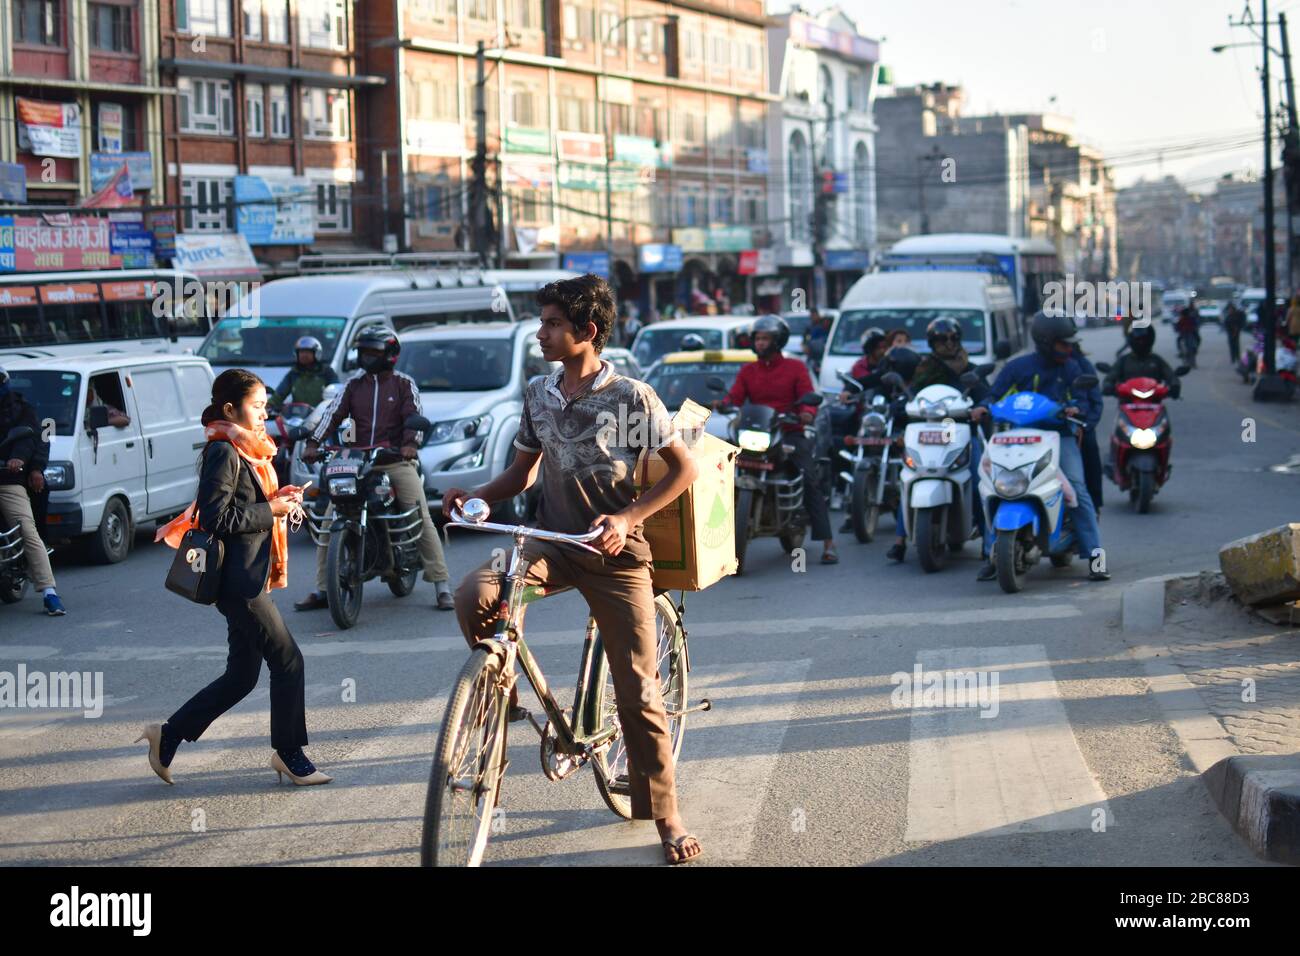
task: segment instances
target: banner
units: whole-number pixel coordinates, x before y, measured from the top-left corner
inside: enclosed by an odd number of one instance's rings
[[[0,272],[11,272],[16,270],[16,258],[14,244],[14,222],[12,217],[0,217]]]
[[[123,108],[120,104],[108,103],[100,103],[98,107],[99,132],[98,137],[98,150],[108,153],[121,153],[123,144]]]
[[[14,270],[21,272],[112,269],[122,269],[122,258],[112,253],[108,220],[90,216],[74,216],[64,214],[52,223],[45,217],[13,217]]]
[[[154,251],[153,234],[140,223],[122,222],[110,222],[110,248],[113,253],[128,256],[152,256]]]
[[[180,234],[175,237],[175,254],[172,261],[175,268],[191,272],[201,278],[242,278],[261,279],[261,273],[245,236],[238,234],[203,235],[191,234]]]
[[[157,211],[150,214],[150,225],[154,238],[154,246],[155,254],[158,258],[171,260],[175,257],[176,239],[176,211]]]
[[[123,163],[116,173],[104,187],[89,198],[82,205],[89,208],[119,208],[136,204],[133,192],[129,167]]]
[[[93,192],[99,192],[125,163],[130,169],[130,179],[133,190],[151,190],[153,179],[152,155],[147,152],[108,153],[102,152],[93,152],[90,156],[90,168],[91,188]]]
[[[52,103],[16,97],[18,116],[18,143],[20,150],[28,151],[34,155],[78,159],[81,155],[81,113],[77,103]]]
[[[26,184],[26,170],[21,164],[0,162],[0,201],[19,203],[26,203],[27,199]]]
[[[302,177],[267,178],[237,174],[234,178],[234,197],[236,204],[236,231],[245,237],[250,245],[290,244],[304,244],[313,242],[315,237],[314,210],[315,187],[311,181]]]

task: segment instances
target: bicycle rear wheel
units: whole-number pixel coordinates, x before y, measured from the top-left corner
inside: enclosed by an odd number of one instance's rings
[[[422,866],[477,866],[481,861],[490,830],[500,782],[504,772],[505,739],[508,703],[500,684],[502,658],[482,647],[475,647],[453,686],[436,747],[428,788],[421,844]]]
[[[679,757],[686,726],[686,709],[689,662],[684,631],[676,607],[665,593],[655,598],[659,689],[667,714],[673,762]],[[595,755],[593,761],[598,789],[607,806],[620,817],[631,820],[632,813],[626,745],[621,732],[605,750]],[[610,726],[621,727],[615,699],[613,679],[603,647],[603,641],[598,632],[592,688],[586,711],[589,734]]]

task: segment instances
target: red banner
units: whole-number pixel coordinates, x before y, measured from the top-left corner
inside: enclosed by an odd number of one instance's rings
[[[70,304],[90,302],[96,302],[100,300],[99,290],[94,283],[78,283],[77,284],[49,285],[43,285],[39,287],[42,302],[46,304]]]
[[[17,272],[28,272],[113,269],[122,269],[122,257],[111,253],[109,220],[86,216],[67,216],[65,224],[53,225],[43,217],[14,217],[14,241]]]

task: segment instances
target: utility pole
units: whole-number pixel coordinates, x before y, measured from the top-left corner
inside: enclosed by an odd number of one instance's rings
[[[1281,37],[1281,52],[1283,61],[1287,104],[1287,128],[1284,138],[1284,179],[1286,184],[1287,206],[1287,221],[1288,291],[1295,293],[1295,269],[1296,247],[1293,220],[1296,204],[1296,194],[1300,189],[1300,147],[1300,128],[1297,123],[1294,86],[1285,13],[1279,13],[1279,29]]]
[[[473,251],[478,254],[483,265],[489,265],[492,248],[492,229],[488,205],[486,174],[487,166],[486,105],[485,97],[486,74],[485,40],[478,40],[476,55],[476,79],[474,99],[476,130],[476,147],[472,167],[473,178],[470,194],[470,220]]]
[[[941,158],[940,151],[937,144],[932,144],[930,152],[919,156],[918,196],[920,219],[920,233],[924,235],[929,234],[930,230],[929,216],[925,198],[925,180],[929,173],[929,164]]]
[[[1275,244],[1274,231],[1275,227],[1272,152],[1272,117],[1268,43],[1269,25],[1267,0],[1262,0],[1263,9],[1262,28],[1263,61],[1262,78],[1264,105],[1264,170],[1265,300],[1262,306],[1262,319],[1264,323],[1264,350],[1265,374],[1272,376],[1275,372],[1275,355],[1276,321],[1275,308],[1276,282]]]

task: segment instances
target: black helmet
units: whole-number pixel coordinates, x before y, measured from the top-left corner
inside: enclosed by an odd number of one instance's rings
[[[1132,326],[1126,336],[1126,341],[1134,354],[1140,357],[1144,357],[1150,354],[1153,348],[1156,337],[1156,330],[1153,325],[1148,324],[1143,326]]]
[[[761,332],[772,333],[775,337],[775,349],[780,352],[789,341],[790,332],[789,327],[780,316],[773,314],[767,314],[756,320],[751,327],[751,334],[755,335]]]
[[[355,347],[359,350],[368,349],[382,352],[384,357],[383,366],[390,370],[395,367],[401,348],[397,334],[391,329],[380,326],[373,326],[362,332],[355,341]]]
[[[1030,327],[1030,334],[1039,352],[1046,356],[1052,356],[1054,344],[1059,341],[1075,344],[1077,329],[1073,319],[1066,315],[1049,315],[1040,311],[1033,316]]]
[[[703,337],[696,333],[688,333],[681,338],[680,347],[680,351],[698,351],[705,350],[707,346]]]
[[[323,345],[315,336],[302,336],[295,342],[294,351],[312,350],[315,361],[320,362]]]
[[[941,335],[957,335],[960,340],[962,330],[960,324],[954,319],[946,316],[933,319],[926,328],[926,337],[929,347],[933,352],[935,345],[935,339]]]
[[[897,372],[905,382],[910,382],[922,360],[921,355],[911,348],[904,345],[893,346],[886,354],[882,366],[882,372]]]
[[[863,332],[860,338],[861,349],[864,355],[870,355],[880,344],[887,337],[885,331],[878,327],[870,327]]]

